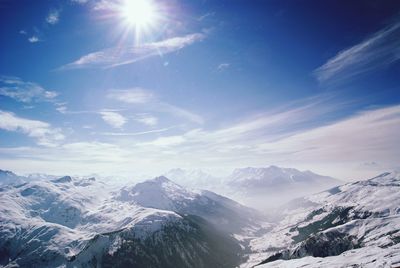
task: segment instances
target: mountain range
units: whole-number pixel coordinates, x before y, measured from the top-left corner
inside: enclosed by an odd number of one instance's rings
[[[278,205],[282,205],[292,199],[321,191],[334,186],[340,185],[342,181],[328,176],[324,176],[308,171],[302,171],[292,168],[284,168],[271,165],[273,166],[259,168],[251,167],[234,169],[232,173],[227,176],[223,177],[214,176],[201,170],[179,169],[173,169],[166,173],[166,176],[179,183],[187,187],[212,190],[241,202],[249,206],[262,210],[268,210]]]
[[[208,190],[193,190],[180,185],[163,176],[119,188],[93,177],[81,178],[68,176],[58,177],[49,177],[21,183],[4,183],[0,188],[0,267],[211,267],[366,267],[395,267],[400,265],[400,172],[387,172],[371,179],[339,185],[314,194],[295,199],[266,213],[245,206],[231,199]],[[233,171],[235,180],[231,179],[232,184],[252,185],[249,181],[259,180],[269,187],[288,185],[298,185],[307,182],[320,183],[331,182],[331,178],[294,170],[271,167],[264,169],[244,169]],[[7,178],[18,176],[7,171]]]
[[[54,180],[29,182],[18,185],[8,185],[0,188],[0,265],[7,267],[164,267],[233,267],[242,262],[243,253],[246,246],[243,242],[235,238],[234,234],[240,235],[261,228],[256,223],[260,216],[256,211],[214,193],[201,191],[195,192],[187,190],[164,177],[160,177],[112,192],[109,191],[107,185],[92,178],[82,180],[65,176]]]
[[[400,260],[400,172],[388,172],[368,180],[345,184],[317,194],[295,200],[280,208],[281,216],[274,227],[265,234],[251,242],[252,255],[244,267],[252,267],[257,264],[264,268],[269,267],[399,267]]]

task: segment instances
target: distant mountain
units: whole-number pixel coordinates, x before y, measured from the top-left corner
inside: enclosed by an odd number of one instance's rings
[[[51,175],[43,173],[31,173],[24,176],[25,177],[27,181],[42,180],[50,180],[55,179],[58,177],[54,175]]]
[[[11,171],[3,170],[0,169],[0,186],[12,185],[16,185],[32,181],[49,180],[57,178],[57,176],[44,174],[42,173],[33,173],[22,176],[21,175],[17,175]]]
[[[10,184],[19,184],[24,182],[25,180],[25,178],[21,176],[19,176],[12,172],[11,171],[3,170],[0,169],[0,186]]]
[[[196,189],[209,189],[216,186],[222,184],[222,178],[212,175],[200,169],[186,169],[176,168],[168,171],[164,176],[185,187]]]
[[[0,266],[13,267],[171,267],[234,267],[243,262],[244,250],[243,242],[235,238],[233,232],[250,233],[252,228],[257,231],[256,217],[253,210],[246,208],[231,200],[210,192],[192,192],[172,182],[165,177],[161,177],[115,191],[110,191],[107,185],[93,178],[81,179],[65,176],[52,180],[28,182],[20,185],[7,185],[0,190]]]
[[[319,175],[310,171],[302,171],[292,168],[285,168],[273,166],[262,168],[257,168],[251,167],[235,169],[229,176],[223,177],[217,177],[199,169],[173,169],[167,172],[165,176],[180,184],[181,185],[195,189],[201,189],[210,190],[239,201],[248,206],[263,210],[270,209],[283,204],[291,199],[318,192],[342,183],[341,181],[331,177]]]
[[[249,206],[264,210],[274,208],[287,202],[292,199],[318,192],[342,183],[341,181],[327,176],[319,175],[310,171],[302,171],[292,168],[285,168],[274,166],[270,166],[265,168],[257,168],[251,167],[235,169],[225,180],[228,189],[224,194]]]
[[[302,171],[292,168],[283,168],[275,166],[270,166],[265,168],[256,168],[252,167],[236,169],[232,173],[227,180],[232,187],[244,187],[250,190],[257,190],[280,187],[287,187],[293,185],[320,185],[324,187],[341,182],[328,176],[319,175],[310,171]]]
[[[267,234],[251,242],[252,250],[257,253],[253,254],[247,264],[241,267],[251,267],[256,264],[265,263],[256,267],[372,267],[398,267],[400,259],[400,174],[393,171],[368,180],[345,184],[320,193],[292,201],[287,205],[281,208],[282,218]]]
[[[277,209],[275,220],[267,222],[255,211],[228,198],[207,190],[190,190],[162,176],[127,187],[117,188],[93,177],[81,178],[67,176],[27,182],[20,184],[8,184],[0,187],[0,267],[157,267],[176,268],[197,267],[201,268],[234,267],[248,268],[253,267],[340,267],[356,266],[365,267],[396,267],[400,262],[400,174],[393,171],[365,181],[344,184],[309,196],[296,199]],[[263,170],[247,169],[243,172],[233,172],[238,176],[236,182],[243,182],[259,178],[263,181],[269,181],[268,188],[285,189],[286,185],[308,185],[331,179],[308,172],[272,167]],[[279,180],[269,179],[271,174],[276,175]],[[248,177],[242,174],[257,174]]]

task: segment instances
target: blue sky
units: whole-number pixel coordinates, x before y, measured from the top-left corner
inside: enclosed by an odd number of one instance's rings
[[[0,167],[22,173],[34,172],[86,174],[94,172],[107,175],[158,174],[177,167],[228,171],[235,167],[277,165],[311,170],[345,179],[359,178],[399,167],[400,91],[400,3],[396,1],[231,1],[82,0],[48,1],[4,1],[0,2],[1,47],[0,58]],[[148,9],[133,15],[144,4]]]

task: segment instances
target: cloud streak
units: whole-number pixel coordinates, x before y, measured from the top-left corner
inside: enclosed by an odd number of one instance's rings
[[[358,44],[343,50],[314,71],[314,75],[321,83],[335,79],[348,79],[389,65],[400,59],[400,22],[396,20],[396,22],[380,30]]]
[[[197,42],[204,40],[206,35],[202,33],[196,33],[183,36],[171,38],[156,42],[149,43],[128,47],[115,47],[95,52],[85,55],[73,62],[60,67],[59,70],[65,70],[87,68],[110,68],[133,63],[152,57],[165,55],[177,51]]]
[[[288,124],[296,124],[303,121],[302,117],[307,115],[309,120],[316,120],[321,107],[317,106],[312,107],[307,105],[279,113],[264,114],[264,120],[260,117],[248,118],[234,125],[213,130],[195,129],[180,134],[178,133],[167,136],[160,136],[147,140],[132,140],[129,136],[146,136],[147,132],[125,133],[103,133],[109,136],[118,136],[118,144],[94,142],[81,142],[62,145],[62,155],[58,148],[0,148],[0,163],[7,163],[11,166],[18,166],[18,159],[12,162],[7,154],[15,157],[28,156],[33,165],[39,168],[46,163],[51,166],[62,165],[87,171],[88,167],[97,172],[113,171],[120,169],[129,173],[136,172],[152,172],[157,173],[174,166],[221,168],[231,168],[245,166],[262,166],[273,164],[297,167],[303,169],[311,168],[316,171],[342,178],[371,176],[386,169],[398,167],[399,152],[398,135],[400,128],[400,105],[362,111],[352,116],[321,126],[315,126],[288,133],[274,132],[273,130]],[[364,163],[386,163],[382,165],[356,170]],[[153,132],[162,132],[168,129],[160,129]]]
[[[53,101],[59,94],[55,91],[47,90],[38,84],[31,82],[24,81],[17,77],[4,76],[0,76],[0,95],[6,96],[14,99],[20,102],[27,103],[34,101]]]
[[[134,120],[147,126],[154,126],[158,124],[158,118],[154,116],[147,114],[139,114],[133,117]]]
[[[28,136],[37,140],[37,144],[40,145],[50,147],[56,146],[57,144],[65,138],[60,129],[52,128],[50,124],[42,121],[28,119],[19,117],[16,115],[14,113],[0,110],[0,129],[16,132],[22,133],[28,135]]]
[[[131,104],[140,104],[147,103],[151,101],[155,98],[154,94],[151,92],[142,88],[136,87],[135,88],[125,89],[114,89],[108,90],[107,97],[107,98]]]
[[[188,120],[197,124],[203,124],[204,120],[201,116],[185,109],[169,103],[160,100],[158,96],[151,91],[143,88],[135,87],[136,88],[124,89],[113,89],[109,90],[106,96],[110,99],[123,103],[130,105],[134,104],[139,105],[143,108],[149,110],[163,113],[167,113],[176,117],[182,118]],[[137,121],[150,125],[155,123],[154,118],[145,118]]]

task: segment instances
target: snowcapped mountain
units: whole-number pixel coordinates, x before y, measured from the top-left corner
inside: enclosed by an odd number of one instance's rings
[[[256,211],[243,206],[232,200],[211,192],[203,190],[201,191],[191,191],[171,181],[163,175],[154,179],[139,183],[132,187],[124,187],[115,197],[118,201],[131,202],[144,207],[148,207],[172,211],[182,214],[186,214],[199,216],[213,223],[220,228],[233,233],[240,233],[242,229],[251,228],[256,228],[256,223],[258,217]]]
[[[77,179],[67,176],[47,181],[37,181],[16,185],[8,185],[0,188],[0,266],[13,267],[235,267],[242,261],[244,251],[242,243],[233,237],[232,231],[246,231],[255,225],[252,221],[254,211],[244,207],[231,200],[209,192],[191,192],[163,177],[156,178],[118,191],[110,191],[107,185],[93,178]]]
[[[59,176],[53,175],[51,175],[43,173],[31,173],[24,175],[25,181],[43,180],[50,180],[55,179]]]
[[[18,175],[12,172],[13,171],[1,170],[0,168],[0,186],[3,186],[11,184],[16,185],[21,184],[26,182],[44,180],[49,180],[57,178],[57,176],[40,173],[33,173],[25,175]]]
[[[257,212],[221,195],[205,190],[190,190],[175,183],[163,176],[131,186],[118,189],[92,177],[76,178],[70,176],[5,185],[0,188],[0,267],[202,267],[267,267],[346,267],[360,264],[364,267],[390,267],[400,264],[400,173],[393,172],[383,174],[372,179],[337,186],[326,191],[296,199],[280,208],[275,222],[266,222]],[[298,171],[290,169],[284,173],[293,181],[308,181]],[[252,171],[245,174],[278,174],[283,171],[272,172],[276,167],[267,171]],[[251,175],[239,177],[245,181],[252,179]],[[317,177],[309,181],[323,179]]]
[[[233,171],[228,180],[230,184],[236,187],[245,187],[248,189],[263,189],[271,187],[285,187],[290,185],[303,184],[308,184],[325,186],[337,183],[337,180],[327,176],[322,176],[309,171],[303,171],[303,172],[293,168],[283,168],[275,166],[270,166],[266,168],[255,168],[251,167],[236,169]]]
[[[229,176],[222,177],[214,176],[208,173],[198,169],[173,169],[167,172],[165,176],[180,184],[190,188],[210,190],[239,201],[248,206],[256,208],[260,210],[269,210],[285,203],[292,199],[318,192],[337,185],[339,185],[343,182],[333,178],[316,174],[310,171],[302,171],[292,168],[283,168],[275,166],[270,166],[265,168],[257,168],[251,167],[235,169]]]
[[[3,170],[0,169],[0,186],[10,184],[19,184],[25,181],[23,177],[21,176],[19,176],[12,172],[11,171]]]
[[[302,171],[292,168],[283,168],[275,166],[271,166],[264,168],[257,168],[251,167],[236,169],[225,180],[229,190],[224,194],[236,200],[239,200],[248,206],[257,208],[260,210],[269,210],[285,203],[292,199],[318,192],[337,185],[341,184],[341,181],[327,176],[322,176],[309,171]]]
[[[251,247],[254,252],[244,267],[249,267],[261,263],[265,263],[261,267],[349,267],[353,265],[360,267],[394,267],[400,265],[400,174],[393,171],[368,180],[345,184],[311,196],[295,200],[283,208],[282,218],[269,233],[251,242]]]

